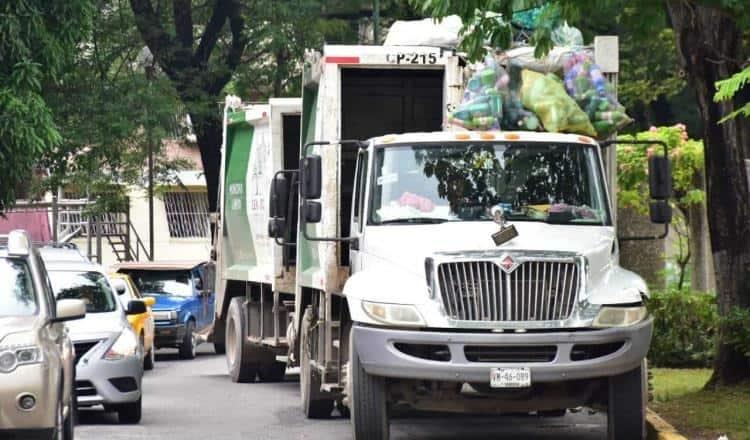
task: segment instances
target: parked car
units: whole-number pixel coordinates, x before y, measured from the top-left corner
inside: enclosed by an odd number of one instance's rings
[[[183,359],[194,359],[197,345],[206,340],[206,334],[212,329],[215,298],[206,262],[157,262],[139,263],[133,262],[114,265],[115,272],[129,274],[144,297],[153,296],[156,300],[153,310],[155,322],[155,343],[157,348],[173,347],[179,349],[179,356]]]
[[[133,300],[142,300],[146,305],[148,310],[145,314],[128,315],[127,318],[139,339],[141,345],[141,349],[144,354],[144,370],[150,370],[154,369],[155,355],[154,339],[155,329],[152,308],[156,301],[154,297],[143,297],[137,287],[129,276],[125,274],[114,273],[109,275],[110,281],[122,304],[126,305]]]
[[[76,375],[75,385],[78,407],[104,406],[105,411],[117,412],[120,423],[138,423],[141,418],[141,383],[143,372],[143,356],[137,336],[125,316],[147,313],[146,303],[139,300],[131,300],[125,308],[117,298],[102,268],[88,261],[79,261],[59,255],[66,250],[57,249],[53,252],[41,252],[57,299],[82,299],[86,305],[86,318],[69,324],[70,335],[75,347]]]
[[[38,252],[24,231],[14,230],[6,236],[0,236],[0,438],[50,438],[72,440],[74,435],[74,412],[75,406],[73,389],[74,371],[74,353],[72,343],[66,332],[64,321],[83,318],[86,312],[83,301],[71,299],[55,302],[44,265],[40,260]]]

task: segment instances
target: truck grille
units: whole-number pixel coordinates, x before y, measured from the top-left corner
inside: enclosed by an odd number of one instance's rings
[[[445,262],[438,265],[437,276],[443,306],[451,319],[466,321],[552,321],[567,319],[571,314],[578,296],[579,284],[579,266],[574,262],[546,261],[524,261],[507,272],[493,261],[466,261],[462,262]]]

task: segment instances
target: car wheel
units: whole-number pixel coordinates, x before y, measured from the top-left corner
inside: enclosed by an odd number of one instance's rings
[[[119,424],[135,424],[140,422],[142,415],[142,400],[140,397],[137,401],[129,403],[124,404],[120,404],[116,406],[116,410],[118,414]]]
[[[644,388],[645,374],[643,365],[632,370],[609,378],[607,423],[608,433],[607,440],[636,440],[645,438],[645,409]]]
[[[321,378],[317,371],[312,371],[311,360],[311,350],[310,339],[311,337],[313,316],[311,306],[305,310],[302,320],[300,336],[300,387],[303,410],[307,418],[314,419],[330,417],[334,404],[334,399],[322,398],[320,389],[321,383]]]
[[[183,339],[179,348],[179,359],[194,359],[196,356],[196,342],[194,333],[195,327],[195,323],[191,320],[187,322],[186,328],[185,335]]]
[[[145,357],[144,358],[144,370],[153,370],[155,362],[155,356],[153,344],[151,348],[151,349],[147,352]]]

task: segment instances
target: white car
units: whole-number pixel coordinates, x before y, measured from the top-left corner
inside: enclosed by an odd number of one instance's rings
[[[42,257],[45,261],[51,283],[57,299],[79,299],[85,301],[87,313],[85,319],[69,324],[70,336],[74,344],[76,355],[76,378],[75,382],[78,407],[87,407],[102,405],[106,411],[117,411],[120,423],[138,423],[141,418],[141,384],[143,372],[142,355],[138,339],[126,318],[126,314],[146,313],[146,305],[141,301],[130,301],[126,308],[118,300],[102,267],[87,261],[76,261],[73,255],[66,257],[65,252],[78,253],[74,250],[54,249],[49,252],[42,250]]]

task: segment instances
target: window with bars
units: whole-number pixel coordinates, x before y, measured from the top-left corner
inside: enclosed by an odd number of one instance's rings
[[[172,238],[199,238],[208,237],[209,233],[209,222],[207,192],[168,192],[164,194],[164,200],[169,231]]]

